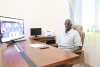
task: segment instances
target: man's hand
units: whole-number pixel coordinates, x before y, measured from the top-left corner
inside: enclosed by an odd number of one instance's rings
[[[82,48],[80,46],[76,46],[75,48],[70,51],[70,52],[75,53]]]
[[[51,44],[52,46],[57,47],[58,47],[58,44]]]

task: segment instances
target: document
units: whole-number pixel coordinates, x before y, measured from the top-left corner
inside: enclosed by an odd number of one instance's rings
[[[45,46],[41,44],[31,44],[30,46],[37,48],[40,47]]]

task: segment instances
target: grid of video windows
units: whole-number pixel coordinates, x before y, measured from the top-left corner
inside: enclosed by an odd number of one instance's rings
[[[23,36],[24,35],[23,24],[23,23],[16,22],[2,21],[1,24],[1,35],[4,41],[5,37],[6,39],[9,38],[7,39],[12,39]]]

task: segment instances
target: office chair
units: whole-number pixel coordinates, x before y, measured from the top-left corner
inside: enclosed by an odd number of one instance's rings
[[[73,29],[78,31],[80,35],[82,43],[82,47],[83,47],[84,42],[85,34],[83,31],[83,27],[80,25],[73,25],[72,27]],[[80,49],[82,50],[77,51],[77,54],[81,54],[81,52],[83,52],[82,48]]]
[[[85,34],[83,31],[83,27],[80,25],[73,25],[72,28],[78,31],[80,35],[82,43],[82,47],[83,47],[84,42]],[[84,54],[82,48],[80,49],[80,50],[75,53],[81,56],[80,57],[80,58],[72,62],[73,64],[84,63]]]

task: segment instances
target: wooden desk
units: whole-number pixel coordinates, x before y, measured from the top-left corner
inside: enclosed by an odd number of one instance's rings
[[[56,43],[56,39],[55,36],[37,36],[39,37],[30,36],[29,39],[34,40],[38,40],[36,41],[42,42],[48,44],[55,44]]]
[[[75,54],[65,51],[62,50],[46,44],[36,41],[32,40],[34,41],[30,40],[26,40],[28,41],[19,42],[17,43],[24,51],[29,58],[39,67],[54,67],[68,62],[73,61],[79,58],[79,56]],[[28,65],[20,54],[15,48],[13,45],[12,45],[7,48],[5,44],[4,44],[0,46],[0,67],[29,67]],[[33,44],[35,44],[33,43],[37,43],[49,46],[49,48],[47,49],[43,49],[35,48],[28,45]]]

